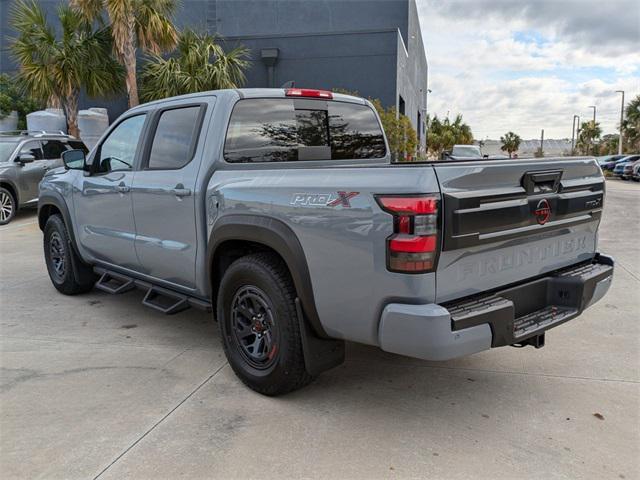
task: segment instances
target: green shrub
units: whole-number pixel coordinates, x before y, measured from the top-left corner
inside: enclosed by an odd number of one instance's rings
[[[0,118],[4,118],[13,111],[18,111],[18,129],[26,129],[26,114],[45,108],[43,103],[36,100],[21,93],[17,86],[17,83],[15,79],[6,74],[0,74]]]

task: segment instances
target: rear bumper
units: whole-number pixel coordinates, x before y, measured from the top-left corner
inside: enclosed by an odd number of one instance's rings
[[[409,305],[396,303],[387,305],[382,314],[379,329],[379,343],[382,350],[427,360],[445,360],[474,353],[494,347],[521,343],[571,319],[575,318],[605,295],[611,284],[614,267],[613,258],[598,253],[592,262],[579,264],[550,273],[541,278],[493,292],[468,297],[444,304]]]

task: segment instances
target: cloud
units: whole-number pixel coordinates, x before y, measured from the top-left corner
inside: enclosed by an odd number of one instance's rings
[[[443,16],[456,20],[463,18],[469,18],[481,23],[488,17],[508,23],[515,19],[520,19],[537,30],[554,32],[556,36],[561,37],[575,45],[590,47],[616,52],[637,52],[640,41],[640,7],[637,0],[592,0],[588,1],[580,0],[439,0],[430,2],[430,6]]]
[[[548,138],[570,137],[573,113],[588,117],[591,111],[587,106],[595,104],[598,109],[598,118],[605,133],[615,132],[619,118],[620,96],[614,92],[623,88],[629,98],[640,93],[640,59],[637,34],[634,43],[634,15],[637,21],[640,9],[634,2],[519,1],[480,0],[464,1],[417,0],[429,66],[429,85],[433,92],[429,97],[428,111],[441,116],[461,112],[477,138],[496,138],[512,129],[524,137],[536,138],[543,127]],[[596,21],[599,27],[588,27]],[[613,17],[627,17],[619,21]]]

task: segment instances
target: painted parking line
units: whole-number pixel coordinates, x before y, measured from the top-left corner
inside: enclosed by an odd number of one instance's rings
[[[15,230],[24,226],[32,225],[37,223],[38,222],[34,220],[34,221],[13,225],[7,226],[9,227],[0,228],[0,232]]]

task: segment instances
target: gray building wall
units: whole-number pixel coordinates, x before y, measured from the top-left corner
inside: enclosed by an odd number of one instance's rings
[[[404,36],[399,36],[397,52],[397,75],[396,79],[397,99],[397,108],[399,108],[399,100],[401,96],[405,103],[404,114],[408,116],[416,129],[421,144],[424,148],[426,135],[425,129],[426,125],[428,66],[420,26],[417,8],[415,1],[409,1],[408,24],[408,34]]]
[[[399,106],[400,97],[404,100],[406,114],[418,130],[418,117],[424,121],[426,104],[427,62],[421,35],[415,0],[183,0],[174,20],[180,29],[188,28],[220,35],[228,46],[244,45],[251,50],[252,64],[247,73],[246,87],[268,87],[267,67],[261,59],[261,49],[278,48],[279,54],[274,70],[274,85],[279,86],[291,80],[299,87],[328,89],[339,88],[357,92],[362,96],[380,99],[385,106]],[[8,17],[9,6],[15,0],[0,0],[0,72],[11,72],[16,69],[8,53],[10,31]],[[112,118],[126,109],[124,98],[106,100],[83,99],[80,106],[108,106]],[[58,0],[39,0],[51,19],[55,18],[55,10]],[[421,129],[420,136],[423,142],[425,135]]]

